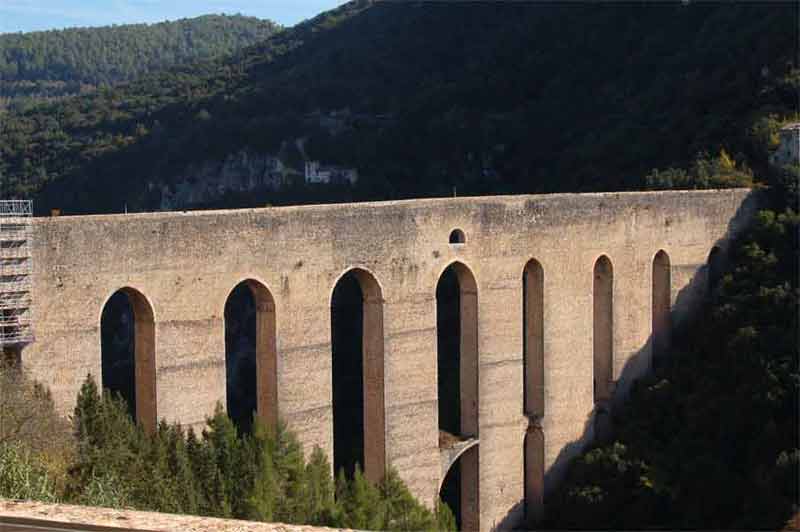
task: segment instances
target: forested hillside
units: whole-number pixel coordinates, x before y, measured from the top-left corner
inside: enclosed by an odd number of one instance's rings
[[[290,183],[279,190],[253,190],[220,198],[216,205],[231,206],[272,203],[413,197],[458,194],[638,189],[647,186],[653,168],[727,166],[737,171],[733,184],[764,165],[780,124],[795,117],[800,74],[795,62],[797,5],[789,3],[674,3],[600,4],[376,2],[357,0],[273,36],[233,58],[179,67],[129,84],[7,116],[0,126],[0,171],[6,195],[36,196],[39,212],[59,206],[69,213],[155,209],[172,187],[189,186],[198,174],[214,176],[219,161],[269,154],[302,169],[302,157],[358,168],[360,179],[356,187],[311,188]],[[304,139],[302,156],[293,148]]]
[[[176,65],[223,56],[265,39],[281,28],[272,22],[251,17],[239,16],[210,15],[195,18],[152,24],[141,24],[91,28],[74,28],[50,31],[12,34],[0,34],[0,107],[24,108],[39,100],[90,91],[96,88],[130,80],[147,73]]]

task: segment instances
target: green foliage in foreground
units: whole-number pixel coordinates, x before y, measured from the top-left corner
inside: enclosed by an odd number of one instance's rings
[[[0,497],[12,499],[32,499],[47,502],[55,502],[57,498],[56,487],[46,468],[36,460],[32,453],[19,444],[0,444]]]
[[[798,370],[798,233],[800,218],[787,198],[797,198],[787,194],[775,200],[772,208],[759,211],[755,224],[731,247],[730,269],[697,319],[683,331],[677,331],[672,354],[653,375],[637,382],[625,407],[615,414],[615,442],[591,449],[574,461],[561,490],[549,501],[547,525],[557,528],[775,529],[784,526],[798,500],[800,453],[797,442],[800,377]],[[795,171],[789,168],[777,172],[779,180]]]
[[[252,435],[240,435],[220,406],[199,437],[191,428],[185,433],[180,426],[160,422],[154,435],[148,435],[132,422],[122,401],[99,392],[93,380],[89,377],[80,391],[74,415],[75,435],[78,447],[76,461],[70,472],[70,480],[65,499],[88,504],[220,517],[379,530],[454,530],[454,516],[442,505],[434,514],[415,500],[394,470],[390,469],[381,483],[373,487],[357,469],[354,479],[339,478],[334,486],[329,461],[319,448],[314,448],[307,462],[297,438],[282,423],[272,432],[256,421]]]

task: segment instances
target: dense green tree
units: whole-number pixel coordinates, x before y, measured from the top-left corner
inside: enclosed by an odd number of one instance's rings
[[[136,426],[129,416],[127,407],[122,399],[106,393],[101,394],[90,375],[79,392],[73,416],[73,422],[77,448],[75,462],[70,469],[70,478],[66,490],[66,498],[87,504],[114,506],[127,503],[149,493],[146,486],[149,476],[146,463],[142,458],[150,443],[141,428]]]
[[[277,521],[292,523],[301,523],[306,521],[306,498],[307,490],[305,474],[305,462],[302,448],[295,435],[289,430],[283,422],[279,422],[276,428],[271,442],[274,467],[281,495],[276,506],[275,516]]]
[[[196,477],[191,462],[188,450],[188,443],[182,429],[179,425],[171,425],[166,428],[165,435],[167,442],[167,451],[168,473],[174,484],[173,489],[180,513],[195,514],[199,512],[199,491]]]
[[[256,417],[254,421],[252,435],[245,443],[245,456],[254,466],[254,473],[251,478],[240,480],[245,483],[249,480],[251,485],[247,488],[248,496],[245,502],[244,514],[247,519],[262,521],[274,521],[275,507],[281,494],[272,454],[273,442],[269,441],[273,437],[260,421]]]
[[[0,395],[0,421],[17,419],[24,413],[41,416],[54,431],[63,431],[63,435],[49,433],[43,444],[41,435],[11,430],[3,421],[0,445],[0,496],[144,510],[327,526],[370,526],[376,529],[409,530],[452,530],[454,526],[449,510],[437,508],[436,517],[414,499],[393,469],[377,487],[368,483],[360,471],[353,480],[342,477],[336,490],[329,462],[322,449],[315,447],[306,461],[300,442],[282,421],[272,430],[255,418],[252,433],[240,433],[218,404],[200,439],[192,428],[184,432],[180,425],[160,421],[151,435],[135,424],[123,399],[100,391],[91,375],[81,384],[71,422],[75,447],[64,452],[62,438],[69,437],[69,427],[56,416],[49,393],[41,386],[25,378],[23,372],[0,363],[0,383],[21,397]],[[450,522],[440,517],[450,515]]]
[[[371,484],[364,476],[359,465],[357,463],[352,480],[347,478],[341,470],[337,478],[336,496],[342,510],[342,526],[355,529],[370,530],[381,530],[385,522],[385,516],[386,508],[381,499],[381,494],[377,487]]]
[[[222,486],[218,479],[219,474],[212,450],[209,446],[203,444],[203,440],[197,438],[191,427],[187,434],[187,454],[193,470],[198,488],[198,505],[200,514],[212,516],[217,514],[217,508],[221,507],[221,502],[224,498],[221,491]]]
[[[234,515],[234,505],[240,500],[239,483],[241,442],[233,423],[224,412],[218,402],[214,415],[207,421],[208,428],[203,431],[203,439],[208,447],[215,466],[215,475],[212,481],[212,491],[208,497],[213,503],[216,508],[216,514],[222,517],[230,517]]]
[[[325,454],[319,447],[315,447],[309,458],[305,474],[307,487],[306,500],[307,507],[306,512],[306,523],[313,525],[323,525],[338,522],[340,509],[335,500],[335,485],[331,473],[331,465]]]
[[[456,518],[452,510],[440,499],[436,501],[435,512],[435,517],[438,529],[441,531],[448,531],[457,530]]]
[[[381,529],[386,530],[447,530],[449,525],[455,529],[455,519],[449,520],[454,516],[444,517],[444,522],[439,522],[443,517],[439,511],[435,514],[419,504],[402,481],[395,469],[389,468],[378,487],[385,507],[385,512]],[[441,503],[437,503],[437,510],[441,507]]]
[[[143,439],[143,446],[140,451],[141,463],[141,472],[136,479],[135,496],[144,506],[152,508],[162,512],[176,513],[181,511],[180,498],[174,478],[168,464],[168,447],[167,434],[170,428],[163,419],[158,425],[153,437]]]

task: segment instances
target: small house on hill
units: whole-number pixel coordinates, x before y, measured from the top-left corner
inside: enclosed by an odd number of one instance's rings
[[[358,180],[358,171],[353,168],[347,168],[334,165],[321,165],[319,161],[306,161],[305,166],[305,180],[307,184],[345,184],[354,185]]]

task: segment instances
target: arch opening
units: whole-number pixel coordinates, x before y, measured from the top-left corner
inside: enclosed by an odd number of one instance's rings
[[[116,291],[106,302],[101,313],[101,379],[103,388],[125,400],[131,417],[149,431],[155,430],[157,413],[156,405],[155,331],[153,310],[144,295],[134,289],[127,287]]]
[[[441,275],[436,288],[437,316],[437,380],[440,445],[446,445],[448,441],[461,440],[478,437],[478,313],[477,284],[471,271],[462,263],[452,263]],[[475,445],[461,455],[444,478],[441,491],[443,500],[451,506],[461,529],[469,530],[479,528],[479,501],[478,470],[479,445]]]
[[[707,296],[710,298],[721,280],[723,272],[723,258],[721,249],[717,246],[714,246],[708,255],[707,264]]]
[[[660,250],[654,257],[652,267],[652,351],[653,359],[656,364],[668,351],[671,341],[671,319],[670,315],[671,305],[671,268],[669,256],[664,250]]]
[[[247,433],[251,432],[254,414],[268,426],[274,426],[277,420],[277,360],[275,306],[273,297],[264,285],[254,280],[245,280],[238,284],[229,294],[224,307],[226,377],[226,407],[228,414],[240,432]]]
[[[465,233],[460,229],[455,229],[450,232],[449,238],[449,244],[464,244],[466,241]]]
[[[542,265],[532,258],[527,264],[523,273],[523,363],[524,369],[523,376],[524,386],[523,393],[524,413],[529,417],[540,419],[545,415],[544,382],[544,277]]]
[[[468,268],[460,263],[453,263],[440,276],[436,291],[437,311],[437,378],[440,430],[463,437],[478,437],[478,326],[477,287],[474,277]]]
[[[375,278],[366,270],[354,269],[342,276],[335,286],[331,302],[333,425],[334,445],[333,459],[334,471],[344,470],[346,475],[352,476],[357,463],[361,466],[367,479],[377,483],[383,477],[385,469],[384,360],[383,301],[381,289]]]
[[[610,399],[613,389],[613,269],[611,261],[607,256],[603,255],[596,260],[594,267],[593,296],[593,357],[594,379],[594,404],[602,403]]]
[[[475,445],[467,450],[459,457],[446,474],[439,491],[439,497],[453,512],[458,530],[480,530],[479,520],[478,479],[479,446]]]
[[[530,425],[527,430],[524,439],[524,493],[525,499],[524,518],[527,526],[533,528],[541,521],[544,511],[543,503],[544,499],[544,435],[540,426]]]

